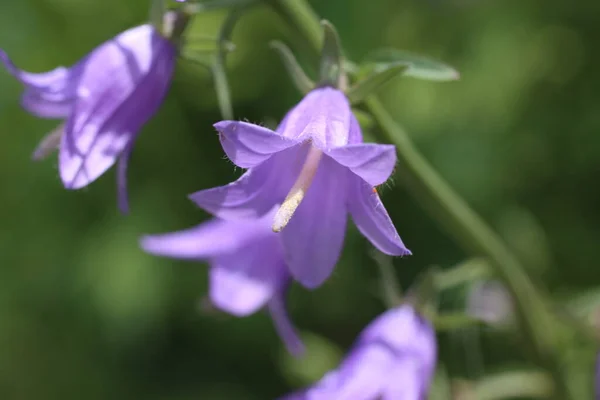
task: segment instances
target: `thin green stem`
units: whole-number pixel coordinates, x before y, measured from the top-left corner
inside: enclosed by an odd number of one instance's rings
[[[538,290],[532,283],[524,269],[499,237],[442,178],[420,153],[404,130],[397,124],[381,103],[374,95],[365,100],[366,107],[377,123],[383,138],[397,146],[401,177],[408,190],[445,229],[470,256],[486,258],[514,298],[519,321],[527,340],[539,363],[547,368],[552,374],[557,384],[558,397],[565,400],[570,398],[568,387],[561,372],[560,356],[555,346],[554,331],[548,308]],[[309,44],[314,56],[319,53],[322,43],[322,30],[319,24],[319,18],[310,7],[306,0],[267,0],[277,12],[299,32]]]

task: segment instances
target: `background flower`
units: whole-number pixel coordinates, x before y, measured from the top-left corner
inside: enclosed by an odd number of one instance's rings
[[[326,400],[330,399],[343,400],[419,400],[427,398],[430,383],[435,369],[436,357],[436,341],[434,328],[409,306],[402,306],[388,311],[376,319],[365,329],[338,368],[328,373],[312,387],[286,397],[285,400]]]
[[[0,59],[11,74],[26,86],[21,100],[23,107],[32,114],[45,118],[65,119],[65,123],[50,135],[56,140],[60,135],[59,156],[59,172],[65,187],[69,189],[78,189],[87,185],[99,177],[119,159],[118,182],[120,206],[125,212],[128,208],[126,190],[126,168],[133,144],[139,130],[154,114],[162,102],[170,83],[175,61],[175,49],[170,42],[159,34],[153,26],[147,24],[132,28],[99,46],[70,68],[60,67],[45,73],[38,74],[22,71],[15,66],[4,51],[0,50]]]

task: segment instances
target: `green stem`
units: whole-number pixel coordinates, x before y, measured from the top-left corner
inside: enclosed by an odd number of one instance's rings
[[[394,120],[375,96],[371,96],[364,101],[367,108],[377,123],[386,140],[397,146],[401,175],[408,190],[423,206],[446,230],[466,252],[475,257],[485,257],[514,298],[519,321],[528,341],[539,363],[547,368],[552,374],[557,384],[558,390],[557,398],[570,399],[568,387],[561,373],[561,364],[559,355],[554,345],[553,327],[547,307],[538,291],[529,278],[525,270],[499,237],[442,178],[419,152],[407,134]],[[298,30],[309,44],[314,54],[318,54],[322,45],[322,30],[319,23],[319,18],[310,7],[306,0],[267,0],[275,10]]]

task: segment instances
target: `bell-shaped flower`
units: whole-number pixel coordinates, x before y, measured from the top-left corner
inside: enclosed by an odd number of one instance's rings
[[[224,121],[215,124],[224,150],[233,163],[240,167],[249,169],[240,179],[226,186],[200,191],[190,196],[199,206],[220,218],[229,220],[260,217],[277,204],[282,204],[272,220],[274,232],[280,232],[287,262],[293,277],[305,286],[311,288],[319,286],[330,274],[340,255],[345,233],[348,212],[360,231],[382,252],[391,255],[406,255],[411,254],[401,240],[375,189],[390,177],[396,162],[395,146],[363,143],[361,129],[343,92],[329,87],[322,87],[312,91],[286,115],[276,132],[260,126],[244,122]]]
[[[600,399],[600,353],[597,353],[596,357],[595,370],[595,374],[594,385],[596,400]]]
[[[0,60],[11,74],[15,76],[25,87],[22,97],[22,106],[30,113],[41,118],[60,119],[65,121],[44,140],[34,154],[34,158],[38,158],[53,147],[59,146],[59,172],[65,188],[76,189],[84,187],[99,177],[119,159],[118,176],[119,203],[122,210],[127,211],[126,172],[128,160],[135,139],[140,129],[155,113],[166,95],[174,69],[176,54],[175,46],[158,32],[154,26],[146,24],[129,29],[99,46],[71,67],[59,67],[46,73],[30,73],[17,68],[4,51],[0,50]]]
[[[209,273],[209,298],[215,307],[236,316],[247,316],[266,306],[272,316],[276,330],[291,353],[298,354],[302,352],[303,346],[290,321],[285,308],[285,296],[291,280],[283,259],[283,250],[278,236],[272,232],[270,224],[273,217],[273,212],[260,219],[236,221],[212,220],[190,229],[172,233],[142,237],[141,245],[144,250],[150,253],[174,258],[208,262],[210,266]]]
[[[286,396],[282,400],[422,400],[427,398],[430,384],[435,368],[437,351],[435,333],[430,323],[417,314],[411,306],[405,305],[388,311],[373,321],[361,334],[348,355],[337,369],[328,373],[315,385],[299,392]]]

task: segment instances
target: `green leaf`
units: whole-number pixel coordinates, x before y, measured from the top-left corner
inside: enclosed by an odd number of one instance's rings
[[[394,65],[405,65],[409,67],[403,75],[415,78],[434,81],[449,81],[459,79],[460,75],[456,70],[448,65],[435,60],[406,51],[393,49],[380,49],[369,55],[365,61],[360,75],[368,73],[376,73],[389,68]]]
[[[214,79],[215,88],[219,107],[223,119],[228,120],[232,120],[234,116],[232,103],[230,89],[226,72],[226,58],[228,53],[226,43],[229,42],[235,26],[241,17],[247,10],[247,6],[241,6],[232,10],[228,15],[222,25],[218,35],[218,46],[215,61],[211,68]]]
[[[435,320],[437,313],[438,292],[435,279],[437,271],[437,267],[430,267],[429,269],[420,275],[416,283],[414,283],[405,297],[405,301],[426,318],[431,320]]]
[[[477,327],[481,325],[481,321],[466,314],[458,312],[450,313],[434,315],[433,322],[435,327],[438,332],[447,331],[452,331],[467,328],[473,327]]]
[[[181,7],[185,12],[186,14],[191,15],[220,9],[236,7],[241,7],[258,3],[258,0],[211,0],[198,3],[184,3]]]
[[[312,90],[315,86],[314,82],[306,75],[302,68],[298,63],[292,51],[284,44],[278,41],[272,41],[269,46],[278,52],[286,69],[297,89],[304,94],[305,94]]]
[[[549,375],[544,372],[530,370],[532,371],[508,371],[488,376],[475,385],[475,398],[482,400],[491,400],[513,398],[533,398],[546,399],[552,396],[555,392],[554,383]]]
[[[321,55],[319,80],[319,84],[324,85],[331,85],[339,88],[343,75],[343,63],[340,39],[335,28],[330,22],[323,20],[321,24],[324,33],[323,38],[323,45]]]
[[[354,104],[359,103],[386,83],[391,79],[399,74],[401,74],[407,70],[410,66],[403,64],[391,64],[386,68],[382,68],[372,74],[361,80],[347,92],[347,96],[351,103]]]

